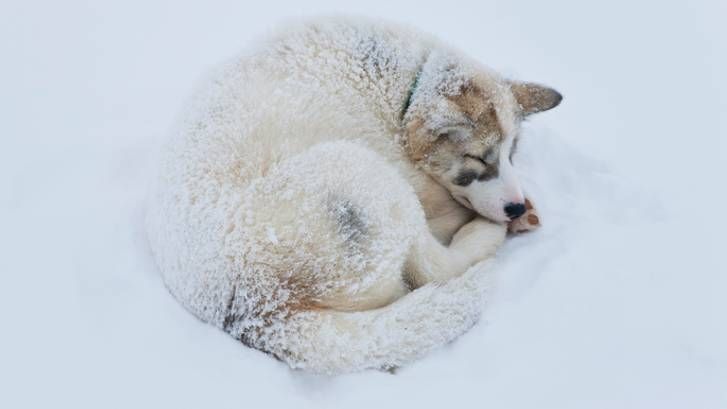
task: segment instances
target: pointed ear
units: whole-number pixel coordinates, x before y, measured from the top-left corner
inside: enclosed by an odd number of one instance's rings
[[[510,86],[513,94],[521,108],[524,115],[528,115],[539,112],[545,111],[556,107],[562,100],[562,95],[553,89],[539,84],[531,83],[513,82]]]

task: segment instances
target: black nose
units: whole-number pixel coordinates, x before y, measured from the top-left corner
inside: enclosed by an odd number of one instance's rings
[[[526,209],[525,205],[521,203],[508,203],[504,208],[506,215],[512,220],[516,219],[525,213]]]

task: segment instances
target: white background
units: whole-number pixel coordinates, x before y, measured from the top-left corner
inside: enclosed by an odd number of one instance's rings
[[[326,2],[141,2],[1,1],[0,6],[0,386],[0,407],[389,407],[415,404],[422,407],[561,408],[604,407],[727,408],[727,270],[725,261],[727,146],[727,28],[727,2],[612,1],[592,3],[573,1],[399,3],[394,1]],[[542,214],[543,230],[509,241],[498,256],[498,286],[480,324],[452,344],[393,375],[374,371],[334,378],[318,377],[292,371],[268,356],[246,348],[218,330],[195,320],[170,297],[156,272],[142,228],[146,187],[157,150],[185,99],[208,69],[237,53],[286,18],[338,11],[407,22],[437,35],[511,77],[547,83],[565,94],[563,105],[530,121],[515,161]]]

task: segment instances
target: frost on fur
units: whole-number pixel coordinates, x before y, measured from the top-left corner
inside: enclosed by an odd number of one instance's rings
[[[162,154],[158,181],[150,202],[148,230],[154,254],[168,289],[184,306],[201,319],[219,327],[246,344],[272,354],[294,367],[329,373],[400,366],[457,337],[474,324],[481,310],[485,285],[484,272],[471,266],[493,255],[506,234],[505,224],[488,222],[454,199],[444,183],[435,182],[434,171],[449,179],[456,168],[442,163],[464,158],[449,151],[509,144],[486,132],[480,137],[454,132],[444,144],[431,136],[436,129],[462,125],[462,118],[480,109],[456,104],[449,99],[475,87],[497,110],[506,132],[514,135],[518,106],[506,82],[496,74],[419,33],[400,27],[366,21],[340,19],[308,22],[282,32],[251,53],[227,64],[201,89]],[[488,166],[481,162],[462,162],[462,166]]]

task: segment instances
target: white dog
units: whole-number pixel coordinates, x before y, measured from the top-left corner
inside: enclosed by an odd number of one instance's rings
[[[509,81],[458,52],[418,32],[390,24],[339,18],[306,22],[279,34],[252,53],[225,66],[204,90],[163,153],[158,181],[151,198],[148,219],[150,241],[165,282],[175,297],[196,316],[227,331],[247,345],[265,351],[295,367],[329,373],[400,366],[454,339],[474,324],[480,314],[484,288],[482,272],[468,267],[493,255],[505,238],[508,224],[524,230],[538,224],[533,208],[527,204],[510,163],[521,121],[530,114],[555,107],[562,98],[555,90],[534,84]],[[528,211],[530,223],[523,222]]]

